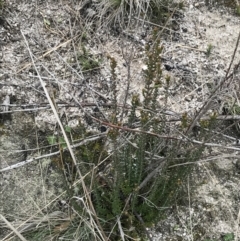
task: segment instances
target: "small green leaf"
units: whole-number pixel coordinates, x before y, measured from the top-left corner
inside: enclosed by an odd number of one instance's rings
[[[66,148],[67,147],[64,137],[59,137],[58,141],[59,139],[59,143],[62,148]]]
[[[227,233],[229,234],[225,234],[223,237],[223,240],[226,241],[233,241],[234,239],[234,234],[232,233]]]
[[[65,131],[69,133],[71,132],[71,127],[67,126],[65,126]]]
[[[54,136],[48,136],[47,139],[49,144],[52,145],[56,144],[56,137]]]

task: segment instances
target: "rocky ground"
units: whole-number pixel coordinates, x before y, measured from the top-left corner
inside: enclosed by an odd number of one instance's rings
[[[185,111],[192,116],[209,96],[209,92],[225,77],[234,52],[240,28],[240,19],[230,7],[207,5],[203,2],[185,1],[184,8],[173,15],[166,26],[156,23],[147,23],[141,24],[135,19],[138,29],[127,29],[121,36],[115,28],[108,32],[103,28],[93,34],[95,26],[91,22],[83,23],[82,16],[96,14],[96,9],[86,6],[82,10],[82,1],[71,2],[62,0],[57,3],[53,1],[16,1],[8,0],[1,11],[0,22],[0,44],[1,48],[0,69],[0,103],[11,105],[9,107],[3,106],[0,118],[0,213],[10,221],[20,223],[38,213],[43,216],[49,211],[47,206],[50,200],[54,200],[63,191],[56,173],[49,171],[49,157],[38,160],[33,159],[44,153],[42,147],[47,146],[46,136],[58,132],[56,119],[49,107],[44,93],[39,81],[37,71],[45,83],[50,94],[54,98],[63,122],[72,128],[82,123],[99,134],[99,123],[92,123],[75,102],[81,102],[85,112],[93,113],[97,103],[105,104],[113,97],[110,68],[108,56],[114,57],[117,61],[118,99],[122,104],[127,88],[130,96],[141,91],[144,85],[141,72],[144,68],[144,45],[148,42],[151,29],[157,25],[161,30],[161,42],[164,47],[162,57],[164,74],[171,76],[168,104],[169,110],[181,116]],[[228,130],[220,137],[216,134],[216,143],[223,146],[213,148],[209,159],[201,160],[195,168],[193,175],[189,177],[188,192],[185,199],[173,210],[169,211],[168,216],[151,231],[153,240],[175,241],[184,240],[239,240],[239,197],[240,178],[238,161],[240,147],[234,145],[239,135],[238,131]],[[221,113],[225,104],[239,103],[239,88],[240,70],[238,66],[228,85],[224,87],[212,104],[211,111]],[[240,62],[240,48],[238,48],[231,70]],[[11,170],[4,169],[18,163],[26,164],[21,167]],[[0,239],[7,240],[7,235],[0,226]],[[130,72],[127,64],[129,59],[132,59]],[[226,146],[234,146],[235,150],[226,150]],[[28,165],[23,162],[30,159]],[[163,101],[160,96],[159,106]],[[84,106],[85,102],[93,105]],[[131,98],[126,98],[128,104]],[[4,221],[0,225],[5,226]]]

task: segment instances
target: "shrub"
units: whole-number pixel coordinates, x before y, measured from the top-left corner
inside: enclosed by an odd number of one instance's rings
[[[82,170],[89,170],[89,163],[95,163],[98,167],[97,171],[92,171],[87,183],[91,189],[91,196],[98,218],[105,233],[109,236],[110,240],[117,240],[124,234],[125,240],[140,239],[148,235],[146,229],[154,224],[162,215],[165,210],[170,208],[177,198],[180,191],[183,191],[183,185],[186,175],[190,173],[191,165],[180,165],[183,163],[196,161],[201,157],[204,147],[196,147],[190,143],[174,137],[171,131],[171,127],[164,112],[167,106],[168,90],[171,81],[169,76],[164,77],[162,73],[161,57],[162,47],[156,36],[157,29],[153,35],[153,46],[146,46],[146,69],[143,73],[145,81],[145,86],[142,91],[143,101],[140,101],[139,95],[133,95],[131,108],[127,118],[127,123],[120,122],[117,105],[116,94],[117,90],[113,89],[114,94],[111,123],[105,123],[109,126],[109,130],[106,142],[111,144],[113,152],[107,161],[108,165],[98,165],[106,158],[106,154],[102,155],[101,153],[105,152],[105,145],[98,145],[98,155],[92,159],[88,151],[84,158],[85,165],[81,164]],[[109,57],[112,75],[113,88],[116,88],[116,70],[116,61],[113,57]],[[165,99],[163,103],[158,103],[159,91],[160,86],[165,88]],[[187,127],[191,120],[185,116],[182,120],[179,131]],[[92,145],[80,150],[83,154],[87,150],[96,150]],[[78,192],[72,195],[80,196],[82,191],[79,187]],[[81,216],[84,212],[78,207]],[[210,121],[206,124],[210,126]]]

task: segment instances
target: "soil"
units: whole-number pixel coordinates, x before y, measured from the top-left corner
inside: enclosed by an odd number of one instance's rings
[[[209,97],[210,93],[226,76],[234,51],[240,29],[240,17],[236,15],[233,9],[223,5],[217,6],[190,0],[184,2],[184,8],[170,19],[167,26],[163,27],[160,23],[149,23],[139,24],[137,29],[128,29],[122,35],[115,29],[107,30],[103,28],[97,31],[92,23],[83,24],[81,14],[96,13],[92,7],[81,9],[82,1],[51,1],[8,0],[0,11],[0,45],[1,49],[0,68],[0,102],[10,106],[1,106],[0,119],[0,213],[8,219],[15,227],[26,219],[52,212],[47,204],[63,192],[63,183],[58,173],[53,172],[49,156],[38,160],[33,159],[46,153],[44,147],[48,145],[47,137],[53,135],[57,136],[59,132],[56,119],[51,109],[39,80],[40,75],[51,97],[58,107],[60,117],[63,123],[72,128],[83,125],[94,133],[100,133],[102,125],[89,119],[87,113],[96,114],[96,106],[105,104],[113,98],[109,55],[117,61],[118,103],[130,103],[132,94],[141,93],[144,86],[142,70],[146,68],[144,61],[145,45],[149,40],[152,28],[157,25],[162,30],[161,43],[164,47],[162,58],[164,75],[171,75],[168,103],[168,110],[180,117],[184,112],[192,117]],[[220,135],[216,134],[215,144],[221,145],[208,150],[210,158],[202,160],[196,165],[189,179],[187,192],[181,203],[168,211],[166,218],[149,231],[153,241],[205,240],[240,240],[239,221],[240,178],[239,157],[240,148],[236,144],[236,140],[239,136],[237,129],[228,129]],[[223,87],[211,104],[211,113],[222,114],[224,106],[239,102],[239,90],[240,68],[238,68],[227,85]],[[7,240],[8,234],[5,223],[0,220],[0,239]],[[238,48],[229,74],[240,61],[240,48]],[[158,101],[160,106],[165,100],[160,96]],[[65,202],[66,195],[62,194],[61,201]],[[129,73],[128,59],[132,59]],[[22,167],[10,168],[20,163]],[[226,146],[236,147],[229,151]],[[162,88],[162,97],[166,89]],[[128,89],[128,97],[124,96]],[[83,111],[79,106],[79,102],[83,107]]]

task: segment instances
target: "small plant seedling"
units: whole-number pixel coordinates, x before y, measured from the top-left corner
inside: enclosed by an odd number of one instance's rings
[[[65,148],[67,147],[64,137],[60,136],[61,137],[51,136],[47,136],[47,140],[50,145],[54,145],[58,144],[62,147],[60,148]]]
[[[63,138],[62,136],[58,138],[58,141],[61,147],[62,148],[66,148],[67,146],[66,142],[65,141],[64,136]]]
[[[59,136],[59,137],[52,135],[48,136],[47,135],[47,140],[49,144],[50,145],[54,145],[59,144],[61,148],[66,148],[67,146],[67,145],[63,136]],[[64,128],[67,133],[70,133],[72,129],[71,128],[71,127],[66,125]]]
[[[223,240],[226,241],[233,241],[234,239],[234,234],[232,233],[228,233],[223,235]]]
[[[212,44],[208,44],[207,49],[205,53],[208,58],[211,54],[213,49],[213,45]]]
[[[56,138],[55,136],[47,136],[47,140],[50,145],[55,145],[57,143]]]
[[[97,59],[93,58],[86,48],[83,45],[82,47],[82,53],[78,55],[78,60],[81,66],[82,66],[82,70],[85,71],[86,71],[96,68],[100,66],[100,62]]]

